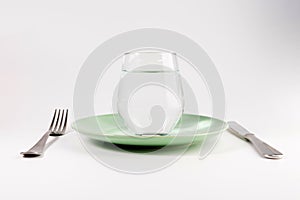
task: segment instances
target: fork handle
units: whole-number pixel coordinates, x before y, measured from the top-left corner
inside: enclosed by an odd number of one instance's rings
[[[49,135],[51,132],[52,131],[47,131],[35,145],[27,151],[25,152],[21,152],[22,155],[26,157],[27,156],[39,156],[43,154],[46,144],[47,141],[49,137]]]

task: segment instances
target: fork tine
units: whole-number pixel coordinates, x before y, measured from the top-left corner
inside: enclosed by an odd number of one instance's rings
[[[48,130],[51,130],[53,127],[56,116],[57,110],[56,108],[52,119],[52,120],[51,124]]]
[[[64,124],[62,131],[64,133],[66,129],[68,116],[68,109],[66,109],[66,113],[65,117]]]
[[[58,115],[57,116],[55,125],[54,129],[51,130],[53,131],[57,131],[58,123],[59,123],[60,115],[61,110],[59,109],[58,111]]]
[[[64,118],[64,112],[66,111],[62,110],[62,114],[60,120],[60,124],[57,130],[58,131],[60,131],[62,128],[62,126]]]

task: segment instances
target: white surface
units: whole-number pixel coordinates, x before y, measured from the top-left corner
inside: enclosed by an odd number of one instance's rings
[[[163,199],[263,199],[299,199],[300,165],[299,152],[300,92],[300,41],[299,37],[300,29],[299,2],[295,1],[184,1],[129,1],[87,1],[79,3],[71,1],[52,1],[47,3],[30,1],[9,1],[0,3],[0,89],[1,93],[0,140],[1,146],[0,199],[84,199]],[[18,153],[28,148],[40,137],[47,126],[53,109],[57,107],[72,107],[72,97],[75,80],[81,65],[89,54],[97,45],[116,34],[141,27],[156,27],[174,30],[186,35],[196,41],[205,49],[216,65],[222,78],[225,89],[227,104],[227,119],[240,122],[263,139],[286,154],[285,159],[274,161],[260,158],[248,144],[225,132],[211,155],[203,160],[198,160],[195,152],[188,153],[172,166],[156,173],[144,175],[129,175],[113,171],[96,162],[83,148],[76,134],[70,134],[59,140],[50,147],[43,158],[33,159],[22,159]],[[207,101],[203,106],[203,113],[209,113]]]

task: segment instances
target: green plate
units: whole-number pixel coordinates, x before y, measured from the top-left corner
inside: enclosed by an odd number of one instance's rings
[[[129,135],[124,133],[124,129],[117,124],[116,119],[119,116],[116,114],[108,114],[106,115],[93,116],[77,120],[72,124],[72,128],[81,134],[95,140],[107,142],[122,145],[154,146],[179,145],[188,145],[201,142],[207,137],[221,133],[227,129],[227,125],[224,121],[217,119],[205,116],[196,115],[188,114],[183,114],[181,119],[173,130],[167,135],[157,135],[145,136]]]

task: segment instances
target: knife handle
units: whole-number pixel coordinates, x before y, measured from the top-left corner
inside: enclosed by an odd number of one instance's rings
[[[251,142],[259,154],[263,157],[271,159],[279,159],[283,157],[283,154],[277,150],[259,139],[253,134],[246,134],[245,137],[247,140]]]

